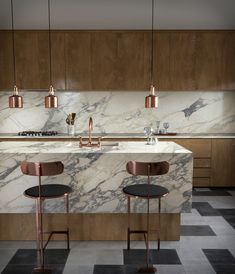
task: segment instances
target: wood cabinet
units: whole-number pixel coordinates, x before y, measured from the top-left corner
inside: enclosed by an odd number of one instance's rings
[[[234,172],[235,164],[235,139],[213,139],[212,142],[212,178],[213,186],[235,186],[235,170]]]
[[[16,82],[19,88],[32,89],[48,89],[49,85],[49,53],[48,32],[44,31],[19,31],[15,33],[15,43],[16,65]]]
[[[196,90],[195,75],[195,63],[196,39],[196,32],[176,31],[161,31],[155,35],[156,45],[154,56],[154,63],[156,64],[156,68],[154,71],[154,77],[156,84],[160,90]]]
[[[207,187],[212,186],[211,173],[211,164],[212,150],[212,146],[211,139],[174,139],[174,143],[175,142],[179,144],[193,152],[194,163],[193,164],[194,167],[193,172],[193,186]]]
[[[151,31],[118,31],[114,30],[96,31],[64,31],[52,31],[52,83],[57,89],[70,90],[149,90],[151,69],[150,65],[151,53]],[[158,90],[182,91],[193,90],[235,90],[235,31],[184,31],[170,30],[154,32],[154,81]],[[16,67],[16,76],[18,88],[33,89],[48,89],[49,81],[49,54],[48,31],[33,31],[15,31]],[[0,86],[0,90],[12,89],[13,73],[11,31],[0,31]]]
[[[12,36],[11,32],[4,31],[0,31],[0,89],[11,90],[13,90],[14,81],[13,68],[13,55],[12,40]]]

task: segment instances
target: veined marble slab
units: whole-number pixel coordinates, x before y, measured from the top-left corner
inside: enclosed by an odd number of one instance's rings
[[[142,133],[144,127],[150,125],[156,129],[156,120],[161,120],[161,129],[163,122],[169,122],[170,126],[169,131],[188,134],[193,133],[235,133],[235,92],[229,92],[219,91],[211,92],[202,91],[172,92],[158,92],[159,100],[159,107],[156,109],[145,109],[144,104],[144,98],[148,95],[148,91],[142,92],[128,92],[124,91],[106,92],[98,91],[100,92],[57,92],[60,106],[56,109],[45,109],[44,104],[44,97],[49,94],[46,92],[27,92],[19,91],[24,98],[24,109],[10,109],[8,106],[8,98],[13,92],[0,92],[0,133],[15,133],[26,130],[53,130],[63,133],[67,133],[67,126],[65,120],[68,113],[73,112],[77,112],[76,127],[76,133],[87,132],[88,126],[88,120],[91,115],[94,121],[94,132],[99,134],[108,133]]]
[[[61,183],[69,185],[73,188],[74,192],[70,195],[70,204],[71,212],[86,212],[99,213],[104,212],[125,213],[127,210],[127,202],[125,196],[121,191],[124,186],[136,183],[146,182],[146,178],[140,176],[134,177],[130,175],[126,172],[126,163],[131,160],[144,161],[168,161],[170,164],[170,169],[167,175],[153,177],[152,183],[164,186],[170,191],[169,195],[162,199],[162,212],[172,213],[187,212],[191,210],[192,181],[193,161],[192,152],[173,142],[160,142],[153,146],[147,145],[143,142],[123,142],[116,145],[110,145],[99,148],[79,148],[79,144],[74,142],[0,142],[0,213],[27,213],[35,211],[34,201],[23,196],[24,189],[38,184],[36,177],[23,175],[20,170],[20,163],[25,160],[30,161],[61,161],[65,164],[65,169],[63,174],[51,177],[43,177],[43,183]],[[45,203],[45,212],[64,212],[64,203],[63,199],[54,199]],[[137,212],[146,212],[146,201],[142,199],[133,199],[133,209]],[[157,207],[157,201],[151,200],[151,211],[156,213]]]

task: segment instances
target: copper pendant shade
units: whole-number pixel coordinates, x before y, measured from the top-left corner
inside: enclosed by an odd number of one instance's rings
[[[54,89],[52,85],[50,86],[49,95],[48,94],[45,98],[45,108],[57,108],[58,106],[58,97],[54,95]]]
[[[157,108],[158,106],[158,98],[155,94],[155,87],[153,83],[153,75],[154,63],[153,65],[154,55],[153,57],[154,53],[154,0],[152,0],[152,25],[151,38],[152,42],[151,51],[151,64],[150,62],[151,70],[151,74],[150,79],[151,83],[150,88],[150,93],[149,95],[145,97],[145,108]]]
[[[49,89],[49,93],[46,97],[45,95],[45,108],[57,108],[58,106],[58,97],[54,95],[54,93],[55,89],[54,89],[52,84],[51,84]],[[49,36],[49,61],[50,79],[50,84],[52,81],[52,73],[51,56],[51,26],[50,9],[50,0],[48,0],[48,18],[49,30],[48,34]]]
[[[17,86],[16,85],[16,77],[15,60],[15,49],[14,24],[14,19],[13,4],[13,0],[11,0],[11,15],[12,33],[12,44],[13,62],[14,80],[14,86],[13,95],[11,96],[9,96],[9,108],[23,108],[23,97],[19,95]]]
[[[18,94],[18,90],[17,86],[14,86],[14,88],[13,95],[9,97],[9,108],[23,108],[23,97]]]
[[[158,98],[155,94],[155,88],[152,84],[150,88],[150,93],[149,95],[145,97],[145,108],[157,108],[158,106]]]

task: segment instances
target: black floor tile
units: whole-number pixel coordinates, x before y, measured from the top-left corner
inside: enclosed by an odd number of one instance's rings
[[[136,265],[94,265],[94,269],[93,274],[134,274],[138,273],[138,270],[140,266]]]
[[[226,215],[222,217],[225,219],[235,230],[235,216],[228,216]]]
[[[216,210],[220,212],[222,216],[235,216],[235,209],[218,209]]]
[[[213,230],[212,230],[210,226],[206,225],[181,225],[180,230],[180,235],[183,236],[216,236],[216,235]]]
[[[21,274],[26,274],[31,273],[34,267],[36,267],[37,263],[37,253],[35,249],[18,249],[6,267],[3,271],[2,274],[16,274],[14,273]],[[62,273],[69,254],[69,251],[64,249],[49,249],[45,251],[45,266],[53,269],[53,273],[58,274]]]
[[[196,210],[201,214],[199,215],[206,216],[221,216],[221,213],[217,210],[212,207],[209,203],[205,202],[193,202],[192,204],[192,208],[198,209]]]
[[[216,272],[217,273],[225,274],[230,273],[235,273],[235,259],[228,249],[202,249],[207,258],[212,266]]]
[[[151,249],[150,252],[150,262],[148,263],[155,264],[169,264],[167,265],[176,264],[181,264],[181,262],[175,249],[161,249],[160,251]],[[144,249],[132,249],[130,250],[123,250],[124,258],[124,264],[127,265],[132,265],[132,264],[136,265],[140,264],[142,265],[146,263],[146,250]]]

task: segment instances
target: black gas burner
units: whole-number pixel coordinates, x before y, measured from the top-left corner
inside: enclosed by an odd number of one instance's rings
[[[21,131],[23,132],[19,132],[18,135],[21,136],[27,136],[36,137],[40,136],[38,137],[43,136],[54,136],[58,134],[58,132],[56,131]]]

